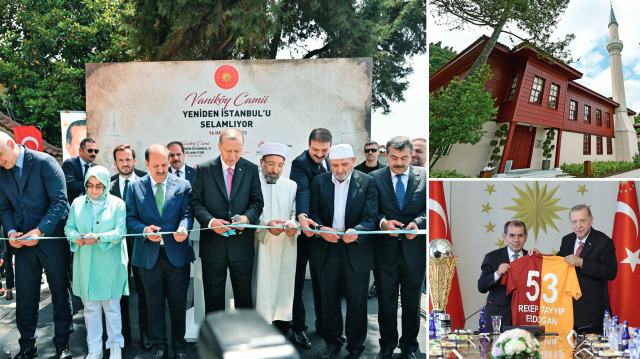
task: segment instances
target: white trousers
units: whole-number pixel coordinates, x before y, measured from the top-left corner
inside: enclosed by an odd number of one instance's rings
[[[102,313],[104,310],[108,339],[106,345],[107,349],[114,347],[124,348],[124,338],[122,334],[122,325],[120,303],[120,297],[115,299],[96,301],[83,301],[85,322],[87,333],[87,339],[88,351],[91,353],[102,351],[102,338],[103,334],[102,317]]]

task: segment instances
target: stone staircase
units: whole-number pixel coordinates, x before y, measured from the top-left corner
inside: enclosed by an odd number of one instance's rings
[[[497,174],[493,175],[493,178],[573,178],[573,176],[563,172],[560,168],[556,168],[547,170],[537,169],[532,169],[529,168],[525,169],[521,169],[511,170],[510,172],[506,173]]]

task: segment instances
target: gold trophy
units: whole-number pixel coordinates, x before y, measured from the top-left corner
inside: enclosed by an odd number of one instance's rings
[[[434,317],[436,329],[436,336],[440,338],[451,333],[451,315],[446,313],[446,307],[456,267],[458,257],[453,255],[453,251],[451,243],[445,239],[434,239],[429,244],[429,285],[431,302],[433,307],[432,313]]]

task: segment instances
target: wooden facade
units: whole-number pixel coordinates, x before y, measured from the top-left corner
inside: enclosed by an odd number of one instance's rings
[[[552,58],[540,58],[538,52],[532,48],[519,48],[511,49],[497,42],[487,61],[490,66],[493,76],[486,84],[486,89],[491,92],[499,109],[496,122],[510,124],[509,132],[498,173],[503,173],[507,159],[513,161],[513,168],[528,168],[531,163],[531,153],[536,130],[540,128],[557,130],[555,167],[559,167],[562,132],[567,131],[603,137],[602,143],[610,143],[614,135],[614,126],[613,115],[618,103],[574,81],[582,78],[582,73]],[[484,35],[430,76],[429,81],[429,91],[433,92],[446,85],[456,76],[463,77],[467,72],[489,39]],[[570,115],[573,100],[576,113],[573,120]],[[635,115],[634,111],[629,110],[629,115]],[[593,152],[597,151],[593,143]],[[527,126],[530,133],[526,133]]]

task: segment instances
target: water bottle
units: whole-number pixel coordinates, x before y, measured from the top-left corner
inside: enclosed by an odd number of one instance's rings
[[[436,329],[434,315],[433,313],[430,313],[429,320],[429,339],[436,339]]]
[[[639,329],[635,328],[633,336],[633,338],[630,338],[629,343],[629,349],[630,359],[637,359],[639,355],[638,354],[638,350],[640,349],[638,346],[639,333]]]
[[[485,313],[484,308],[481,308],[479,319],[478,331],[479,335],[481,333],[486,333],[486,326]]]
[[[608,337],[609,332],[611,324],[611,318],[608,310],[605,310],[604,314],[603,325],[603,337]]]
[[[621,334],[622,347],[623,352],[624,350],[629,350],[629,343],[630,337],[628,327],[628,321],[625,320],[623,323],[622,336]]]

